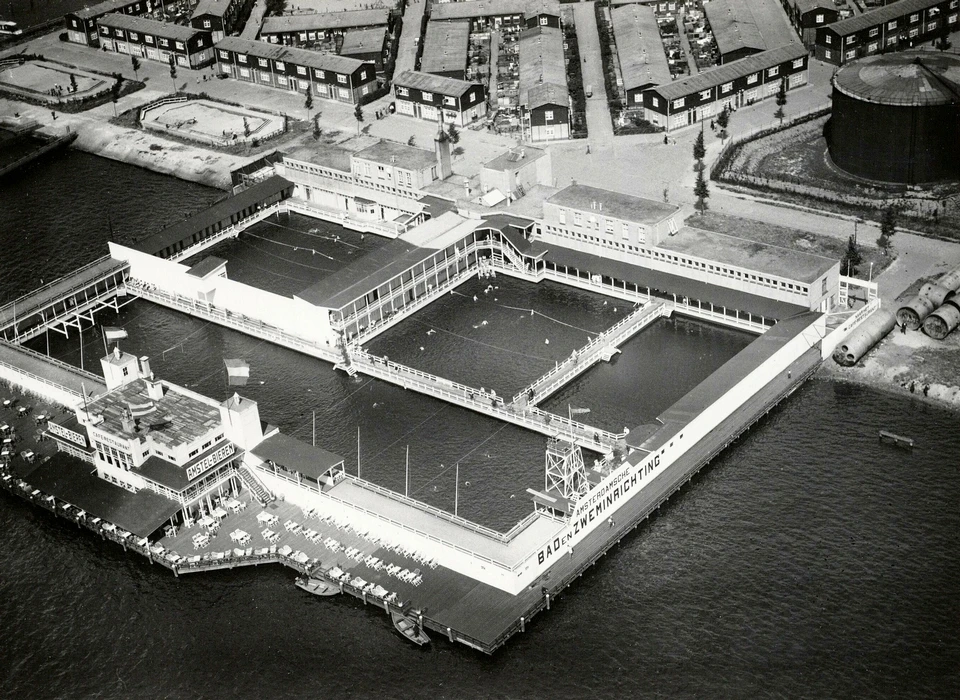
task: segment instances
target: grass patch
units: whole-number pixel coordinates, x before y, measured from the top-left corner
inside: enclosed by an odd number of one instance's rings
[[[763,222],[708,211],[703,214],[697,214],[687,219],[687,225],[706,230],[738,237],[759,243],[783,247],[807,253],[819,255],[836,260],[841,260],[846,252],[847,242],[832,236],[823,235]],[[874,278],[894,261],[895,256],[887,257],[878,247],[861,244],[862,261],[858,278],[867,279],[870,273],[870,264],[873,263]]]

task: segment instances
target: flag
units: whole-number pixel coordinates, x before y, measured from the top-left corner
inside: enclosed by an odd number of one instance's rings
[[[139,417],[147,415],[156,410],[156,407],[153,401],[147,401],[141,404],[127,403],[132,417]]]
[[[250,367],[248,363],[240,359],[224,359],[224,363],[227,371],[229,385],[238,386],[245,386],[249,377]]]
[[[570,414],[573,415],[590,413],[591,409],[589,408],[574,408],[570,407]]]
[[[118,327],[103,327],[103,334],[106,341],[110,342],[129,337],[125,329]]]

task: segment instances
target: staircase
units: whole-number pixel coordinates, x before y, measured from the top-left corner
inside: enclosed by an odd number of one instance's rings
[[[261,505],[264,506],[276,499],[274,496],[252,472],[245,466],[241,466],[238,470],[238,474],[243,482],[252,493]]]

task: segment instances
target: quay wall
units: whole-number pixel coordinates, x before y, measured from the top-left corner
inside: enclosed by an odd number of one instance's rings
[[[213,304],[229,313],[263,322],[304,339],[316,342],[325,339],[319,329],[329,326],[324,311],[299,299],[277,295],[224,277],[216,277],[203,280],[188,274],[189,266],[147,254],[110,242],[111,257],[130,263],[130,283],[154,286],[168,294],[192,301],[198,307]]]
[[[123,128],[112,124],[75,119],[69,124],[78,136],[72,147],[92,154],[144,168],[152,171],[224,190],[231,190],[230,170],[241,166],[246,159],[170,141],[142,131]]]

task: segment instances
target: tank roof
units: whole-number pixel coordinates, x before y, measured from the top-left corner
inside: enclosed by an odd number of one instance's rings
[[[927,106],[951,104],[960,104],[960,56],[941,52],[913,51],[872,56],[851,63],[838,70],[833,79],[834,89],[855,99],[894,106]]]

